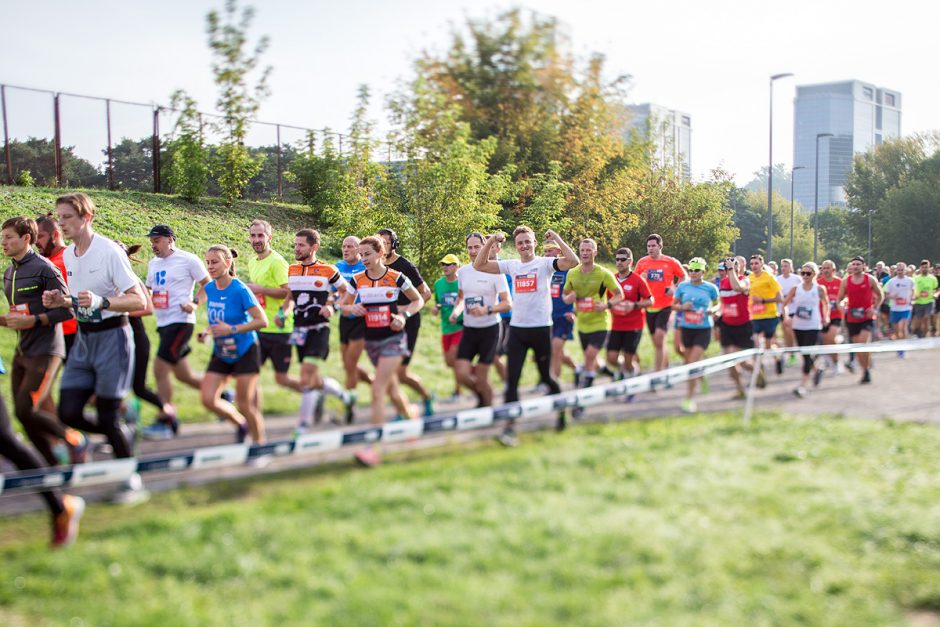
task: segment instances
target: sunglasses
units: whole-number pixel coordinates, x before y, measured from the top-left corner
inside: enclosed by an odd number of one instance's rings
[[[632,258],[624,257],[618,257],[614,259],[617,261],[615,262],[627,262],[632,261]]]
[[[442,262],[441,267],[448,267],[457,265],[458,264],[450,263],[443,263]]]
[[[811,276],[815,273],[811,271],[801,271],[800,275],[801,274],[803,276]]]
[[[704,269],[698,268],[688,270],[691,272],[704,272]]]

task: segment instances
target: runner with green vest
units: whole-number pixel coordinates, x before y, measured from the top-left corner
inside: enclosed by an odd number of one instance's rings
[[[459,398],[460,386],[455,367],[458,347],[463,333],[463,315],[459,311],[457,316],[452,316],[458,299],[459,287],[457,276],[457,271],[459,267],[459,258],[453,254],[447,254],[440,261],[443,274],[435,283],[433,289],[435,300],[434,312],[440,316],[441,322],[441,335],[442,351],[446,365],[454,374],[454,390],[450,402],[456,402]]]

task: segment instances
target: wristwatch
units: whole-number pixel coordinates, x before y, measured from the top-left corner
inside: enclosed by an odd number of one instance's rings
[[[412,317],[412,313],[409,311],[405,310],[403,313],[404,316],[406,320],[411,318]]]
[[[102,301],[101,308],[102,310],[106,310],[110,308],[111,303],[108,297],[102,297]]]
[[[488,314],[492,314],[493,313],[493,309],[492,305],[488,305],[490,306],[487,306],[487,312]]]

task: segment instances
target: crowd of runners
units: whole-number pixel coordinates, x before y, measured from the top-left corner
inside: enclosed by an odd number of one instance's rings
[[[298,395],[297,437],[323,420],[325,396],[337,397],[345,409],[339,422],[354,422],[359,384],[368,386],[370,423],[385,423],[387,401],[394,408],[393,421],[434,414],[435,397],[410,367],[419,336],[422,310],[440,318],[443,362],[453,375],[453,398],[468,390],[480,408],[496,403],[493,378],[503,380],[502,403],[519,401],[521,376],[532,352],[542,393],[559,393],[563,366],[572,369],[575,387],[590,387],[598,377],[627,378],[640,373],[638,350],[645,326],[653,345],[652,371],[668,368],[671,348],[686,364],[700,360],[714,340],[725,354],[755,347],[807,346],[937,334],[940,322],[939,264],[877,264],[870,272],[861,256],[853,259],[841,273],[829,259],[821,264],[765,261],[760,254],[726,257],[712,274],[705,259],[696,256],[684,264],[665,254],[661,235],[648,235],[645,256],[635,261],[631,248],[618,248],[613,272],[597,263],[597,242],[583,238],[574,249],[553,229],[541,234],[521,225],[510,235],[515,254],[502,259],[506,234],[469,233],[465,251],[454,251],[440,259],[441,275],[430,287],[414,264],[400,254],[401,242],[393,229],[343,239],[341,260],[333,265],[318,258],[322,235],[311,227],[295,231],[292,263],[272,248],[272,225],[259,218],[247,230],[252,253],[244,263],[227,244],[192,252],[178,248],[173,228],[157,224],[146,234],[153,254],[142,282],[130,265],[140,247],[111,240],[93,231],[96,208],[89,196],[76,192],[56,199],[54,214],[6,219],[2,226],[3,253],[12,260],[3,277],[9,312],[0,323],[19,334],[10,374],[16,415],[32,448],[16,437],[5,405],[0,402],[0,454],[21,470],[88,460],[88,433],[103,434],[116,458],[133,457],[136,427],[124,419],[129,394],[155,406],[159,418],[142,432],[144,438],[170,439],[180,431],[173,391],[177,382],[197,389],[205,409],[233,425],[236,442],[266,442],[259,372],[269,360],[278,385]],[[802,356],[802,378],[794,393],[802,398],[829,372],[858,369],[862,385],[871,382],[870,354],[850,358]],[[85,502],[52,488],[42,492],[53,518],[53,545],[60,546],[74,541]],[[729,370],[737,398],[746,398],[746,375],[764,388],[769,376],[759,362],[742,362]],[[322,367],[330,352],[332,318],[337,318],[343,381],[327,376]],[[136,473],[114,495],[118,503],[140,502],[148,493]],[[145,387],[152,349],[141,317],[155,316],[158,346],[152,369],[158,389]],[[192,340],[213,343],[208,365],[189,363]],[[708,384],[702,377],[689,380],[679,408],[693,414],[697,387]],[[361,449],[356,458],[368,466],[381,462],[377,446]],[[583,357],[578,365],[564,351],[576,330]],[[511,419],[498,439],[512,447],[518,442]],[[796,355],[772,360],[777,375],[796,363]],[[207,326],[197,331],[197,312],[205,307]],[[413,406],[402,387],[413,389],[421,404]],[[50,394],[60,368],[58,405]],[[564,430],[568,413],[560,410],[556,425]]]

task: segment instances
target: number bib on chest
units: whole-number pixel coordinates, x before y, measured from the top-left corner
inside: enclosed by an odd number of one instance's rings
[[[100,309],[79,306],[77,297],[72,295],[72,306],[76,319],[80,322],[102,322],[102,313]]]
[[[812,319],[812,309],[808,307],[802,306],[798,306],[796,310],[796,317],[802,320],[808,320]]]
[[[235,337],[224,337],[216,340],[215,344],[216,346],[216,354],[222,358],[234,358],[238,356],[237,343]]]
[[[723,316],[734,318],[738,317],[739,315],[738,303],[722,303],[721,311]]]
[[[562,291],[562,287],[561,283],[552,282],[551,287],[551,298],[560,298]]]
[[[865,318],[866,308],[862,307],[854,307],[849,310],[850,317],[857,319],[861,319]]]
[[[305,346],[306,340],[309,331],[309,327],[295,327],[290,335],[289,340],[290,344],[297,346]]]
[[[168,292],[164,291],[156,291],[152,293],[152,298],[153,304],[155,309],[167,309],[169,305],[169,296]]]
[[[764,313],[766,310],[766,306],[764,302],[758,302],[754,301],[756,302],[752,302],[751,309],[752,313],[757,314]]]
[[[689,324],[698,325],[703,324],[705,320],[705,312],[700,310],[690,310],[684,312],[684,321]]]
[[[594,312],[594,301],[593,297],[587,297],[585,298],[580,298],[576,300],[577,307],[577,311],[582,312]]]
[[[28,303],[23,303],[21,304],[15,304],[10,306],[10,314],[26,315],[30,315],[29,307]]]
[[[903,297],[896,297],[894,300],[894,304],[897,306],[903,306],[908,304],[908,299],[907,299]]]
[[[365,320],[366,318],[366,326],[369,328],[382,328],[390,326],[391,318],[391,309],[389,305],[370,307],[366,310]]]
[[[465,298],[465,309],[468,311],[472,310],[474,307],[478,306],[482,307],[484,302],[483,297],[481,296],[471,296]]]
[[[651,269],[647,271],[647,282],[663,282],[664,278],[664,271],[661,269]]]
[[[514,279],[514,288],[516,293],[535,293],[537,290],[537,273],[531,273],[529,274],[524,274],[516,275]]]

